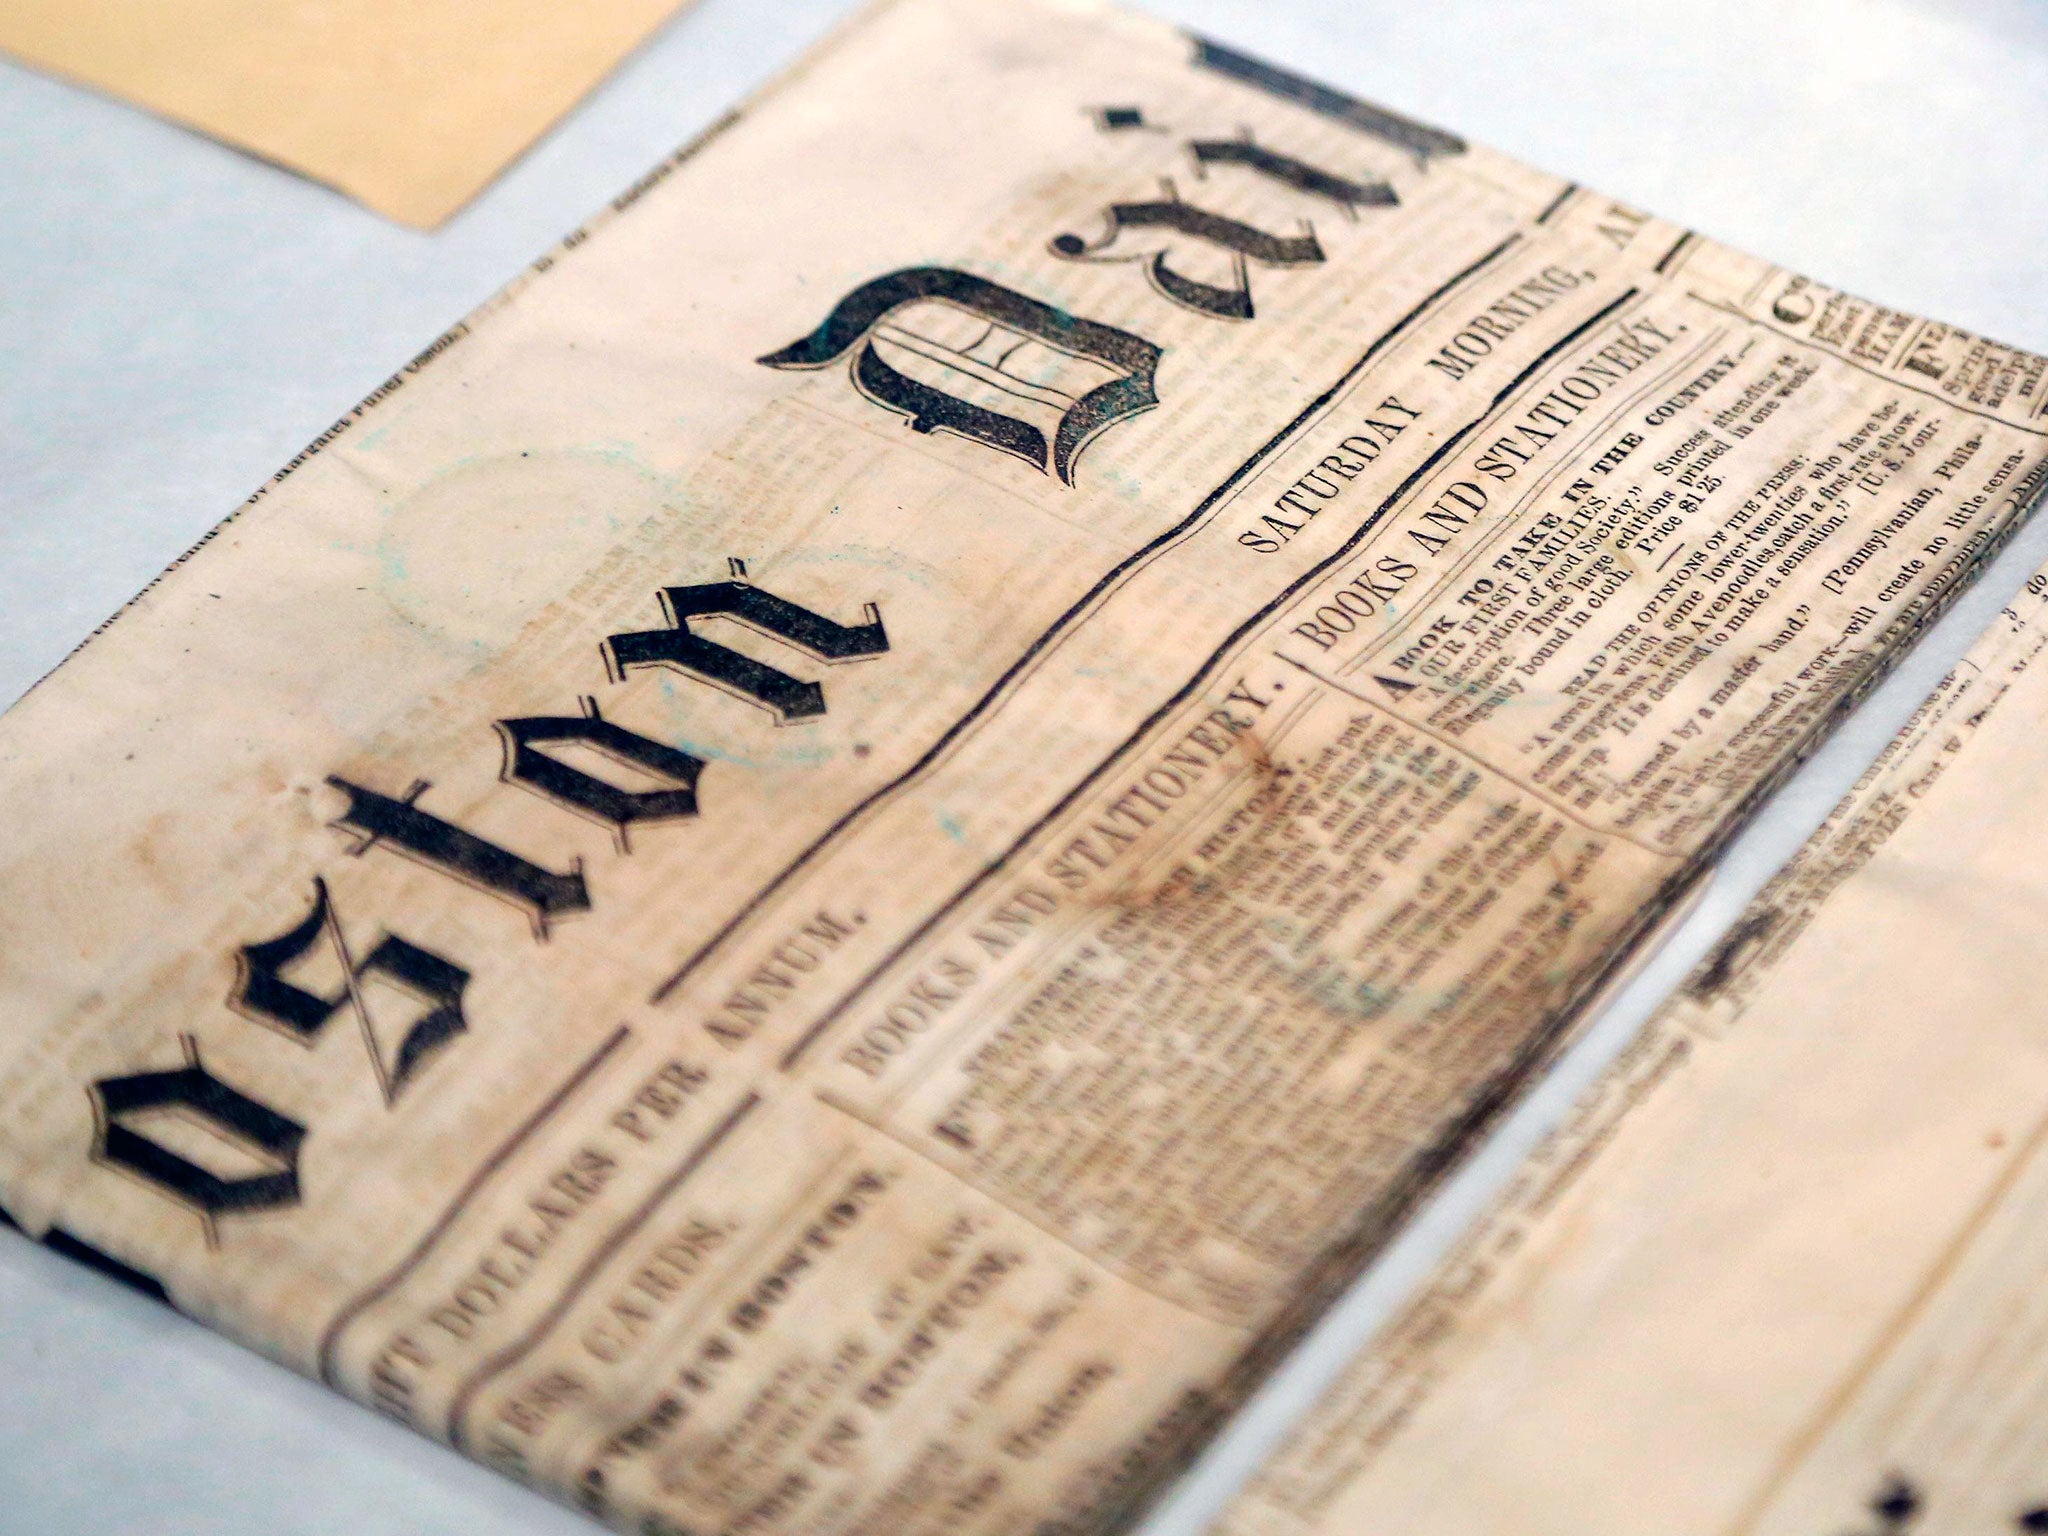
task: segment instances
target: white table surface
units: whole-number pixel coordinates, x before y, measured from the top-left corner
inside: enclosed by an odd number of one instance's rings
[[[671,25],[471,208],[434,236],[403,230],[293,176],[90,93],[0,63],[0,701],[10,701],[274,470],[429,340],[738,96],[773,74],[849,9],[843,0],[705,0]],[[1153,11],[1884,301],[2048,352],[2048,0],[1146,0]],[[24,1240],[0,1238],[0,1534],[155,1532],[165,1536],[567,1536],[593,1527]],[[1733,848],[1699,910],[1405,1239],[1369,1274],[1145,1528],[1146,1536],[1189,1536],[1595,1072],[1798,843],[2048,550],[2044,516]]]

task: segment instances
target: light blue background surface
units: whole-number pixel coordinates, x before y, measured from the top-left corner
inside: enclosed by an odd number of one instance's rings
[[[11,700],[295,452],[461,314],[839,19],[842,0],[706,0],[670,26],[471,208],[434,236],[405,231],[288,174],[89,93],[0,64],[0,702]],[[1857,291],[2048,352],[2048,0],[1410,0],[1146,0],[1149,9]],[[595,1528],[24,1241],[0,1240],[0,1532],[256,1536],[537,1536]],[[1188,1536],[1596,1070],[1785,857],[2048,550],[2045,516],[1736,846],[1698,911],[1420,1224],[1365,1280],[1147,1527],[1147,1536]]]

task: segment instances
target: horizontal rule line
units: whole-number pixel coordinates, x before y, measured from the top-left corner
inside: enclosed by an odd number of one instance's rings
[[[487,1182],[544,1123],[562,1108],[630,1036],[629,1026],[621,1025],[478,1166],[435,1223],[385,1279],[346,1305],[324,1331],[318,1351],[318,1372],[323,1384],[340,1391],[336,1357],[342,1334],[361,1314],[396,1288],[418,1266]]]
[[[1467,425],[1443,441],[1332,553],[1306,571],[1240,625],[1207,658],[1185,684],[1146,717],[1130,735],[993,860],[868,971],[792,1045],[781,1060],[783,1071],[791,1070],[853,1003],[941,922],[1003,870],[1049,826],[1065,815],[1105,774],[1132,751],[1156,725],[1181,706],[1213,675],[1227,656],[1291,600],[1353,551],[1419,483],[1543,368],[1639,295],[1640,290],[1632,286],[1554,343],[1516,375]]]
[[[749,1091],[640,1203],[586,1260],[544,1314],[518,1339],[487,1358],[460,1387],[450,1405],[446,1427],[449,1442],[458,1452],[465,1449],[464,1419],[472,1402],[486,1385],[531,1353],[548,1335],[617,1252],[645,1225],[662,1203],[680,1187],[762,1102],[760,1093]]]
[[[766,883],[651,993],[650,1003],[661,1004],[801,872],[866,815],[928,772],[971,728],[992,711],[1064,634],[1130,575],[1194,529],[1222,501],[1329,404],[1433,306],[1521,242],[1522,235],[1515,232],[1439,286],[1379,336],[1345,372],[1226,477],[1180,521],[1114,566],[1037,638],[994,684],[909,767],[848,809]]]

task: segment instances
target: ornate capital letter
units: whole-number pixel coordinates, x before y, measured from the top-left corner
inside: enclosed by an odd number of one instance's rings
[[[903,269],[865,283],[844,297],[813,333],[757,361],[777,369],[818,369],[832,364],[858,345],[851,376],[867,397],[908,417],[914,432],[949,431],[1020,458],[1072,485],[1075,459],[1095,435],[1159,403],[1153,386],[1162,349],[1133,333],[1072,315],[994,282],[946,267]]]

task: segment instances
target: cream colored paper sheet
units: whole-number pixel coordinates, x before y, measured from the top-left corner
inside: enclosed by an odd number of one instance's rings
[[[31,1234],[129,1265],[185,1311],[516,1477],[635,1532],[985,1535],[1107,1530],[1150,1497],[1543,1061],[1729,830],[2016,526],[2048,472],[2043,360],[1825,288],[1489,151],[1150,22],[1085,5],[904,0],[872,10],[352,411],[0,723],[0,995],[0,1198]]]
[[[2040,574],[1561,1129],[1407,1312],[1373,1344],[1216,1526],[1217,1536],[1346,1536],[1359,1531],[1801,1536],[1817,1533],[1991,1533],[2048,1530],[2048,1117],[2048,1010],[2041,981],[2048,912],[2040,859],[2048,822],[2048,573]]]
[[[676,10],[684,0],[589,0],[574,5],[531,0],[11,0],[0,8],[0,52],[123,98],[343,191],[384,215],[421,228],[436,227],[476,195]]]

